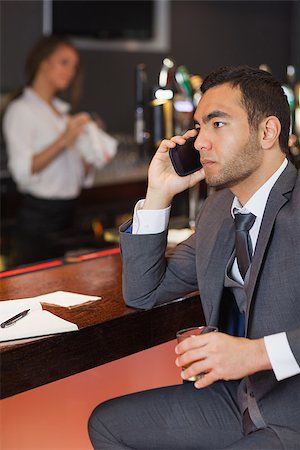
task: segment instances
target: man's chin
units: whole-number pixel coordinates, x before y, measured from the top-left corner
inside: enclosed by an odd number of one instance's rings
[[[220,190],[226,188],[230,188],[234,187],[237,183],[235,179],[235,181],[231,180],[226,180],[215,177],[206,177],[206,183],[211,187],[215,188],[216,190]]]
[[[222,185],[224,184],[223,180],[220,180],[220,178],[215,176],[207,176],[206,174],[206,183],[211,187],[217,188]]]

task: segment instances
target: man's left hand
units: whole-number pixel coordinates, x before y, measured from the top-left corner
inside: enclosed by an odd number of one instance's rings
[[[211,384],[220,379],[227,380],[236,380],[259,371],[272,369],[267,353],[263,339],[252,340],[247,338],[235,337],[219,332],[215,332],[197,336],[192,336],[186,339],[176,346],[175,351],[179,355],[176,360],[177,367],[186,367],[182,372],[181,377],[185,379],[204,373],[205,375],[195,382],[195,387],[202,388]]]

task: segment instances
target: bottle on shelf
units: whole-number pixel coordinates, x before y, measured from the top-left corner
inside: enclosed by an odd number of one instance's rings
[[[295,132],[297,135],[300,142],[300,82],[296,84],[294,88],[295,100]]]
[[[175,134],[180,134],[184,133],[187,129],[191,128],[193,123],[193,116],[195,108],[193,101],[193,90],[190,79],[190,74],[185,66],[181,65],[176,69],[175,74],[175,79],[178,87],[177,92],[174,96],[174,122]]]
[[[195,109],[196,109],[200,100],[202,95],[201,90],[201,85],[203,81],[203,80],[200,75],[192,75],[190,78],[191,85],[193,90],[193,104]]]
[[[289,146],[290,152],[293,162],[297,168],[300,168],[300,83],[296,83],[294,87],[294,97],[295,101],[294,106],[294,115],[293,132],[290,136],[289,141]]]
[[[186,67],[182,65],[177,68],[177,69],[175,73],[175,78],[180,90],[187,98],[192,99],[193,93],[193,91],[190,79],[190,75]]]
[[[298,88],[296,84],[296,73],[294,65],[288,65],[286,73],[286,83],[282,86],[287,98],[290,107],[291,117],[291,122],[289,142],[289,146],[290,156],[292,160],[297,167],[300,167],[300,133],[299,100],[299,92]]]
[[[294,87],[295,83],[295,67],[291,65],[287,65],[286,77],[286,81],[282,86],[283,89],[287,97],[288,102],[290,107],[291,115],[291,135],[294,131],[294,125],[295,119],[294,121],[295,103]]]

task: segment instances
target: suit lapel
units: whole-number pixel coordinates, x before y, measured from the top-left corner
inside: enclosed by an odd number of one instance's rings
[[[219,305],[221,296],[222,296],[224,285],[224,279],[225,269],[234,247],[234,230],[233,219],[232,216],[225,218],[218,234],[214,245],[209,264],[206,271],[205,278],[206,282],[204,283],[205,293],[205,297],[209,299],[209,303],[213,306]],[[214,317],[210,317],[213,322],[215,318],[217,321],[219,308],[211,308],[214,313]]]
[[[289,194],[292,190],[294,186],[297,172],[293,165],[290,162],[287,167],[277,181],[272,189],[267,203],[262,222],[251,266],[250,274],[248,283],[245,286],[246,295],[248,300],[247,304],[246,319],[246,330],[247,330],[249,315],[253,294],[264,256],[277,215],[280,210],[289,199]]]

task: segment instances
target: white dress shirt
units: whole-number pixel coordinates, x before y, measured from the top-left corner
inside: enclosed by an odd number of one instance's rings
[[[295,375],[300,373],[300,368],[292,352],[285,332],[264,336],[265,345],[275,376],[278,381]],[[271,189],[287,165],[288,162],[286,158],[279,168],[266,182],[248,201],[243,207],[235,196],[231,209],[231,213],[234,218],[234,212],[247,213],[251,212],[257,217],[249,233],[252,243],[253,253],[254,253],[257,240],[265,208]],[[171,207],[159,210],[142,210],[144,200],[140,200],[136,205],[134,210],[132,234],[152,234],[162,232],[166,230],[168,225]],[[243,285],[243,280],[239,271],[236,258],[232,268],[232,277]]]
[[[48,199],[72,199],[78,196],[82,187],[92,185],[93,176],[86,176],[83,161],[78,151],[71,147],[66,149],[59,154],[42,170],[33,174],[31,170],[33,156],[38,154],[53,143],[67,128],[69,105],[56,97],[53,101],[53,105],[60,114],[56,114],[54,110],[30,88],[26,87],[22,95],[10,103],[4,116],[3,129],[8,155],[8,166],[20,192],[30,194],[36,197]]]

